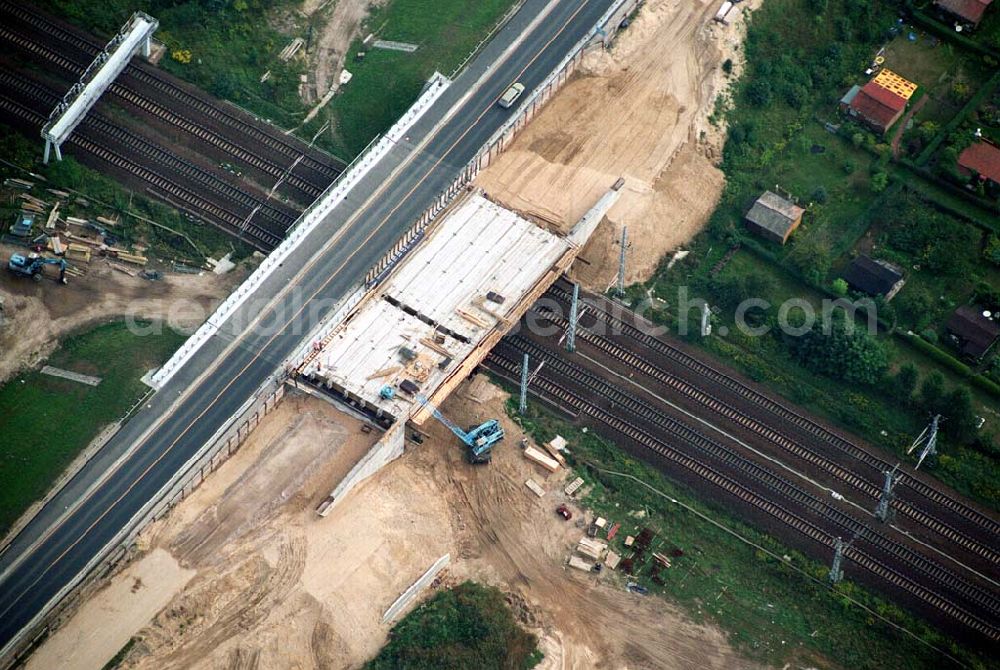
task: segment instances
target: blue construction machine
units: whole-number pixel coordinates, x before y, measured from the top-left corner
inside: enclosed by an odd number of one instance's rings
[[[470,463],[477,464],[490,463],[492,447],[504,438],[504,431],[497,419],[491,419],[478,426],[470,427],[468,431],[463,430],[446,417],[424,396],[418,394],[417,399],[424,407],[430,410],[433,416],[452,431],[462,442],[467,447],[467,458]]]
[[[64,259],[58,258],[47,258],[35,253],[30,253],[26,255],[16,253],[11,255],[8,264],[8,269],[17,276],[32,278],[36,281],[40,281],[43,276],[42,270],[45,265],[58,265],[60,269],[58,281],[63,284],[67,283],[65,276],[68,265]]]

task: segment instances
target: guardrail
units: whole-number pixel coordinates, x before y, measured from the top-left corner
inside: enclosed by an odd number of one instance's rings
[[[467,164],[453,182],[441,192],[434,202],[401,237],[390,251],[373,266],[366,275],[365,286],[371,289],[382,282],[416,245],[432,222],[478,174],[480,170],[488,166],[493,157],[503,151],[518,132],[523,129],[535,114],[569,78],[587,48],[599,38],[602,45],[608,45],[624,17],[636,10],[643,0],[617,0],[594,25],[593,29],[579,41],[569,53],[515,111],[505,124],[499,128]]]
[[[332,210],[343,202],[349,192],[395,145],[436,101],[450,85],[450,80],[436,72],[429,80],[426,88],[416,101],[388,132],[372,144],[348,167],[300,217],[298,221],[290,230],[284,241],[269,254],[260,265],[216,310],[163,366],[151,378],[152,385],[159,390],[197,352],[206,341],[216,334],[223,324],[289,256]]]

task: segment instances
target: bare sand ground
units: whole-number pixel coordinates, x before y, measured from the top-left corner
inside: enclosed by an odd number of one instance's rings
[[[116,650],[93,641],[95,628],[111,628],[122,642],[133,634],[139,638],[123,668],[358,668],[384,644],[389,627],[380,623],[384,610],[444,552],[453,558],[435,589],[470,578],[494,584],[507,592],[522,623],[538,633],[547,658],[542,668],[753,668],[731,650],[720,630],[692,622],[668,602],[627,594],[616,575],[591,576],[566,569],[564,563],[574,542],[582,535],[583,511],[575,506],[575,521],[566,523],[553,510],[564,497],[565,473],[549,474],[524,459],[519,450],[520,429],[504,417],[501,392],[479,378],[463,385],[443,409],[461,423],[501,416],[508,435],[488,467],[468,466],[453,436],[439,424],[426,426],[431,436],[349,495],[326,519],[315,516],[314,508],[372,440],[355,421],[315,398],[290,396],[260,426],[241,451],[147,535],[147,553],[135,566],[164,553],[185,573],[186,585],[168,573],[161,586],[154,575],[142,578],[143,586],[103,620],[80,609],[37,656],[64,668],[98,667]],[[104,603],[136,580],[127,568],[90,602]],[[549,491],[539,500],[523,485],[529,475]],[[147,626],[151,606],[162,603],[163,592],[174,592],[173,598]]]
[[[315,36],[316,45],[308,60],[313,73],[314,86],[306,103],[312,103],[323,97],[336,82],[340,72],[344,67],[348,51],[353,40],[357,38],[362,25],[372,8],[384,4],[385,0],[306,0],[302,6],[302,13],[309,18],[318,12],[323,14],[322,23]]]
[[[708,121],[718,96],[725,93],[729,80],[719,66],[729,57],[737,74],[742,60],[738,53],[746,25],[741,9],[728,27],[710,21],[719,4],[705,0],[649,0],[609,50],[589,52],[574,77],[527,127],[505,154],[479,176],[478,184],[503,203],[566,228],[576,222],[620,176],[626,179],[624,194],[602,223],[572,273],[589,288],[604,290],[616,276],[621,226],[629,227],[627,282],[648,278],[665,253],[686,243],[701,229],[717,203],[724,181],[717,167],[725,132]]]
[[[175,558],[162,549],[156,549],[129,565],[109,586],[82,606],[76,616],[99,625],[67,627],[60,630],[30,658],[25,670],[49,670],[66,666],[67,658],[78,667],[99,668],[128,642],[136,630],[136,622],[150,621],[181,590],[194,574],[193,570],[183,569]]]
[[[24,368],[35,366],[50,355],[64,335],[99,321],[129,315],[142,319],[162,319],[185,328],[197,326],[245,275],[245,271],[236,271],[221,277],[209,272],[199,275],[167,274],[162,280],[153,282],[126,275],[111,268],[102,260],[96,259],[86,267],[85,277],[68,277],[69,284],[64,286],[53,280],[54,272],[41,282],[15,277],[4,269],[0,274],[0,296],[4,302],[4,321],[0,328],[0,384]],[[0,244],[0,257],[4,263],[17,248]]]

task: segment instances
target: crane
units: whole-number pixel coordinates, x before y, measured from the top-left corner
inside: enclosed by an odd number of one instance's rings
[[[462,442],[467,448],[467,457],[470,463],[478,464],[490,462],[492,447],[503,439],[504,431],[497,419],[491,419],[478,426],[471,427],[468,431],[464,431],[446,417],[424,396],[418,394],[416,398],[421,405],[429,410],[435,418],[451,430]]]
[[[15,253],[11,255],[8,265],[8,269],[17,276],[30,277],[40,282],[42,276],[42,268],[46,265],[57,265],[61,268],[58,281],[63,284],[67,283],[65,278],[66,270],[68,266],[65,260],[60,258],[46,258],[36,253],[31,253],[26,256],[22,254]]]

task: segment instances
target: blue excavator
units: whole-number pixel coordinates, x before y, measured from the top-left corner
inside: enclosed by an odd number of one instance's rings
[[[58,265],[60,270],[58,280],[62,285],[67,283],[65,276],[68,265],[64,259],[58,258],[47,258],[35,253],[30,253],[26,255],[15,253],[9,258],[8,269],[17,276],[31,278],[40,282],[43,276],[42,270],[45,265]]]
[[[471,427],[468,431],[464,431],[446,417],[424,396],[418,394],[416,398],[421,405],[430,410],[433,416],[452,431],[462,442],[467,447],[467,458],[470,463],[477,464],[485,464],[490,462],[492,447],[504,438],[504,429],[496,419],[491,419],[478,426]]]

